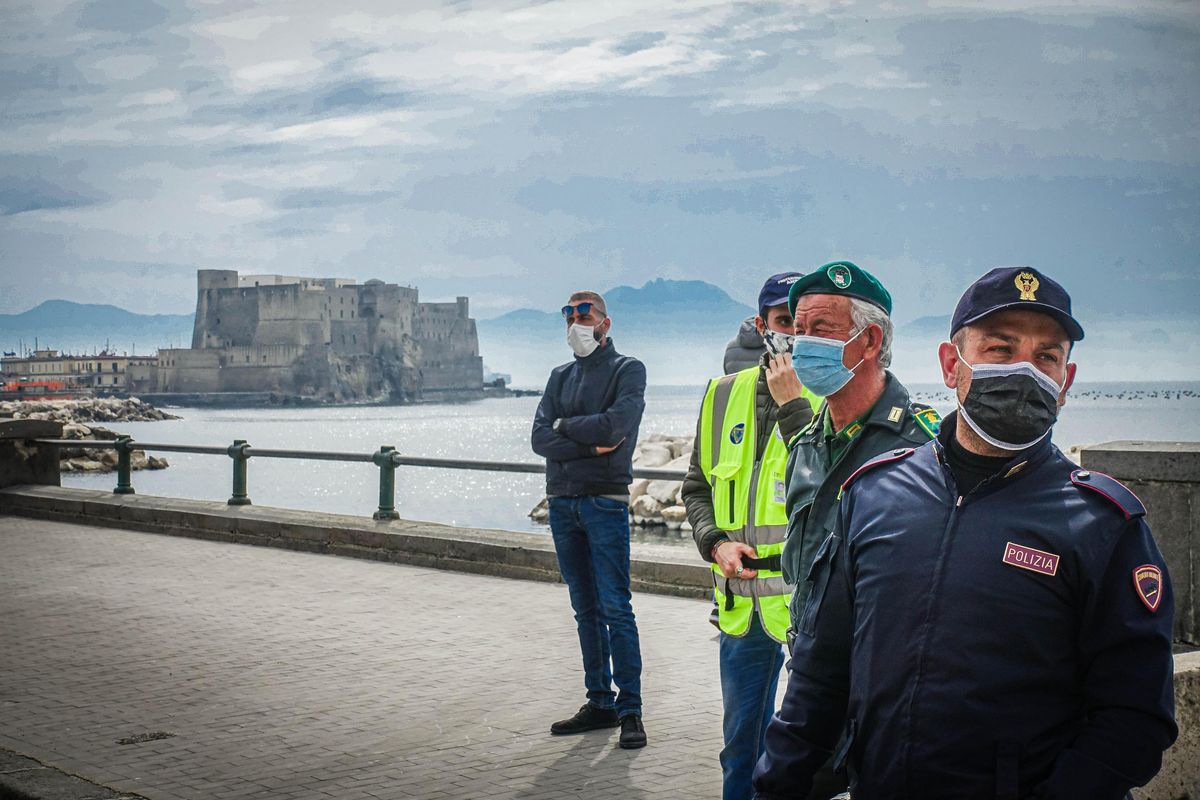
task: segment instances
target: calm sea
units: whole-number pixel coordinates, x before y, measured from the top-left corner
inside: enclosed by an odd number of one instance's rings
[[[261,448],[370,452],[391,444],[405,454],[468,459],[537,462],[528,445],[530,426],[538,398],[495,398],[456,404],[229,410],[171,408],[182,420],[144,423],[113,423],[108,426],[144,442],[226,445],[239,438]],[[1200,440],[1200,382],[1140,384],[1083,384],[1075,387],[1054,433],[1060,447],[1116,440]],[[546,531],[528,521],[527,512],[543,497],[543,476],[404,467],[397,472],[397,507],[403,517],[465,526]],[[373,465],[252,458],[249,465],[249,494],[255,504],[368,516],[377,507],[378,471]],[[225,457],[165,453],[172,466],[163,471],[134,473],[133,483],[138,493],[225,501],[230,494],[231,462]],[[691,434],[694,430],[703,387],[649,387],[642,433]],[[915,398],[948,412],[953,402],[944,387],[918,384],[911,387]],[[105,490],[114,486],[114,475],[65,475],[64,485]]]

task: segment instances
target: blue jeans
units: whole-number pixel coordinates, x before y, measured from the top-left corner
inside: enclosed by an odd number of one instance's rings
[[[719,645],[720,673],[723,702],[723,732],[725,745],[720,755],[723,777],[723,800],[749,800],[753,795],[752,778],[755,765],[763,751],[765,730],[774,713],[777,683],[784,663],[784,647],[765,633],[757,612],[752,615],[750,628],[744,637],[734,637],[721,632]]]
[[[631,602],[630,581],[630,536],[628,507],[621,502],[597,496],[552,497],[549,503],[550,523],[561,574],[567,585],[578,631],[584,669],[584,679],[588,703],[603,709],[616,709],[619,716],[642,713],[640,689],[641,661],[639,638]],[[611,689],[614,682],[619,690],[619,696]]]

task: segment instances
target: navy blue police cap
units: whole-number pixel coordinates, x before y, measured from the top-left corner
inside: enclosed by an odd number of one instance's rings
[[[950,335],[994,312],[1006,309],[1026,309],[1047,314],[1058,321],[1073,342],[1084,339],[1084,330],[1072,315],[1070,296],[1060,284],[1042,273],[1028,267],[998,267],[990,271],[973,283],[960,298],[952,318]]]
[[[784,272],[770,276],[763,285],[759,295],[757,309],[761,316],[766,309],[787,303],[791,286],[803,276],[798,272]]]

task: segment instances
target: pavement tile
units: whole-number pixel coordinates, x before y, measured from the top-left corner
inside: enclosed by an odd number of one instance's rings
[[[613,731],[564,738],[548,736],[549,722],[570,715],[584,700],[575,628],[565,586],[0,515],[0,728],[0,746],[47,763],[71,763],[76,774],[157,800],[259,797],[358,800],[391,798],[519,800],[570,797],[635,799],[668,794],[680,798],[720,796],[720,703],[716,642],[705,601],[635,593],[644,662],[643,689],[650,744],[644,751],[620,751]],[[158,731],[173,737],[120,746],[119,739]]]

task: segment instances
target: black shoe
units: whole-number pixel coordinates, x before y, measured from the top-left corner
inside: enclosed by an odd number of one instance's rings
[[[573,717],[553,723],[550,729],[552,735],[564,735],[575,734],[597,729],[612,728],[621,724],[615,709],[602,709],[589,703],[582,706]]]
[[[620,718],[621,731],[619,741],[619,747],[623,749],[637,749],[645,746],[647,742],[645,730],[640,716],[631,714]]]

